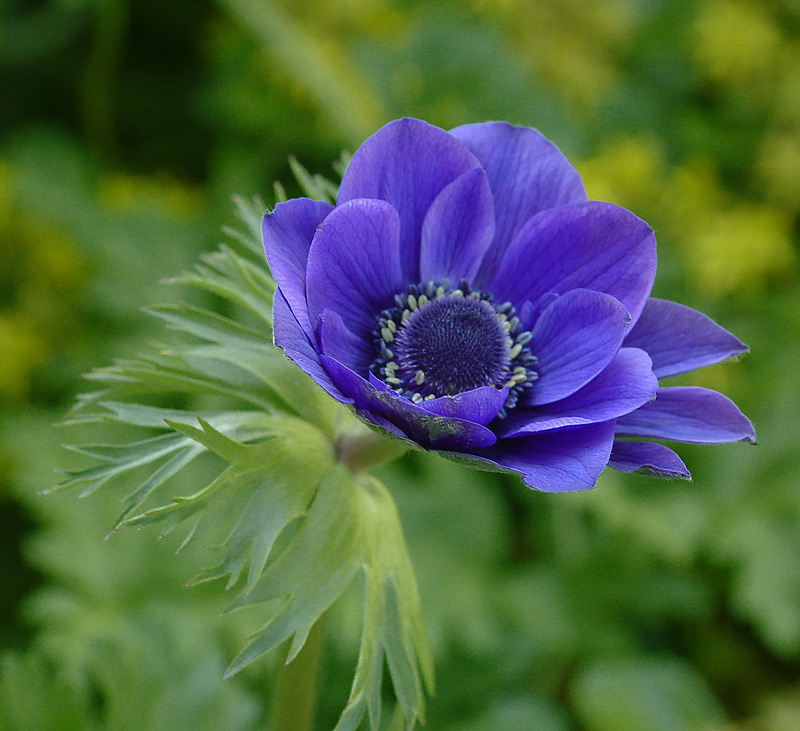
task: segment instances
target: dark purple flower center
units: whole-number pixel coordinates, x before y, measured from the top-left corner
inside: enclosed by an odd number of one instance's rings
[[[416,402],[465,392],[481,386],[509,387],[509,394],[498,418],[516,405],[520,393],[531,386],[537,375],[533,367],[537,361],[527,346],[531,338],[530,332],[522,332],[512,304],[495,305],[489,295],[471,289],[463,279],[457,289],[450,289],[446,282],[412,285],[406,293],[395,296],[395,307],[382,312],[374,333],[378,355],[370,367],[371,372],[399,393]]]

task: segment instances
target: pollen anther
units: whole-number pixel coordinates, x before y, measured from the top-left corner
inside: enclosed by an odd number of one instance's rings
[[[490,296],[472,288],[467,280],[461,279],[456,288],[450,289],[447,280],[411,285],[405,293],[399,293],[392,298],[396,306],[382,311],[378,317],[374,334],[378,355],[370,366],[370,371],[399,394],[414,403],[455,395],[481,387],[508,388],[507,397],[496,417],[501,419],[517,405],[520,395],[531,387],[538,375],[531,367],[538,361],[526,345],[532,338],[531,332],[520,332],[520,321],[510,303],[495,306]]]

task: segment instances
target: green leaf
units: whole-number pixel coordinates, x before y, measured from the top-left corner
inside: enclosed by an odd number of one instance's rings
[[[672,731],[676,729],[697,729],[718,727],[725,717],[717,700],[701,678],[688,667],[673,659],[643,659],[638,661],[597,662],[586,667],[575,679],[572,689],[573,702],[585,727],[591,731],[639,731],[644,728],[656,731]]]
[[[149,314],[161,319],[173,328],[217,344],[226,344],[232,341],[238,341],[255,345],[261,345],[265,342],[264,337],[265,333],[241,324],[221,315],[203,308],[182,303],[177,305],[163,305],[151,307],[144,310]]]
[[[296,180],[307,197],[317,200],[325,201],[329,203],[335,203],[338,190],[338,185],[318,174],[312,175],[294,157],[290,157],[289,161],[292,172]]]
[[[71,448],[91,463],[66,472],[60,487],[83,486],[85,495],[103,486],[127,483],[122,513],[114,527],[157,525],[162,536],[176,529],[183,531],[178,550],[201,540],[217,559],[190,580],[190,585],[222,578],[239,592],[229,609],[259,605],[263,624],[227,669],[230,676],[277,645],[289,640],[288,663],[298,655],[315,623],[358,574],[364,578],[365,599],[362,636],[351,693],[336,729],[355,729],[368,713],[371,728],[380,728],[383,666],[387,665],[398,700],[394,724],[408,728],[424,716],[424,688],[433,689],[433,669],[420,611],[417,589],[395,505],[386,488],[370,477],[356,476],[337,459],[335,444],[341,429],[354,417],[322,391],[272,344],[272,296],[275,286],[267,270],[259,241],[262,206],[239,201],[239,215],[248,230],[229,233],[244,249],[242,254],[227,246],[205,256],[195,271],[169,281],[205,290],[228,301],[228,314],[220,314],[199,303],[152,306],[148,312],[165,323],[172,337],[164,347],[95,371],[87,377],[101,387],[80,397],[67,423],[103,432],[103,440]],[[309,195],[334,200],[335,184],[311,175],[295,162],[292,169]],[[116,429],[150,430],[146,436],[110,444],[106,435],[111,424]],[[135,402],[179,395],[181,406]],[[200,463],[187,471],[201,457],[208,469],[206,480],[197,486]]]
[[[244,223],[246,228],[244,232],[230,226],[222,226],[222,232],[241,243],[254,254],[259,257],[264,253],[261,241],[261,224],[263,216],[267,209],[266,204],[257,196],[249,200],[235,194],[232,198],[234,203],[236,217]]]
[[[232,603],[230,610],[268,602],[269,619],[230,665],[226,675],[233,675],[263,654],[291,638],[287,662],[292,660],[301,649],[312,626],[360,570],[365,578],[364,626],[356,671],[348,702],[336,730],[355,729],[368,710],[372,728],[377,728],[380,720],[380,693],[383,662],[387,662],[403,714],[407,722],[424,718],[424,701],[419,667],[428,690],[433,688],[433,670],[420,610],[416,584],[394,502],[385,487],[371,477],[359,482],[343,465],[339,465],[323,479],[302,526],[285,552],[267,568],[253,590],[242,594]]]

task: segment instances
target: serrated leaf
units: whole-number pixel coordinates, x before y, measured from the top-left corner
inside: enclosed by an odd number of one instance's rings
[[[294,157],[290,157],[289,161],[292,172],[297,182],[306,196],[313,199],[324,201],[330,203],[334,203],[338,192],[338,186],[325,178],[319,174],[311,175]]]
[[[365,575],[365,604],[364,627],[356,672],[349,699],[336,730],[356,728],[368,709],[372,727],[377,729],[380,719],[380,692],[383,662],[385,657],[407,722],[423,716],[424,702],[418,666],[430,690],[433,683],[432,665],[420,613],[416,585],[392,498],[381,484],[370,477],[359,483],[343,465],[338,465],[322,481],[303,525],[286,551],[269,565],[253,590],[236,598],[230,609],[283,599],[285,603],[254,636],[248,645],[231,663],[226,675],[234,674],[266,652],[288,639],[292,638],[287,663],[299,652],[313,624],[344,589],[359,569]]]
[[[106,395],[113,397],[139,395],[143,393],[176,393],[222,396],[267,411],[271,410],[271,403],[265,390],[253,384],[238,383],[233,385],[197,368],[193,368],[188,364],[180,370],[165,363],[163,358],[149,357],[138,361],[120,361],[112,366],[98,369],[86,376],[88,379],[105,383],[113,387]]]
[[[214,343],[223,344],[233,341],[243,341],[247,343],[259,344],[270,343],[265,337],[266,332],[262,332],[241,324],[231,319],[197,306],[193,306],[185,303],[181,303],[177,305],[163,305],[146,308],[146,312],[164,321],[171,327]]]
[[[169,428],[165,420],[177,421],[181,423],[190,423],[196,420],[197,415],[207,417],[208,415],[198,412],[149,406],[141,404],[107,401],[101,401],[98,405],[105,410],[98,415],[101,420],[114,422],[136,426],[161,429]],[[243,415],[248,412],[238,412]],[[217,418],[221,414],[215,414]]]
[[[126,524],[139,525],[174,520],[179,523],[194,517],[192,541],[199,538],[214,524],[226,521],[232,525],[227,536],[216,549],[224,555],[219,565],[205,569],[192,583],[228,576],[228,585],[233,586],[246,566],[247,578],[243,591],[248,592],[261,574],[276,538],[288,524],[305,513],[322,477],[333,465],[332,448],[324,435],[306,422],[288,416],[266,417],[263,431],[268,437],[254,444],[244,444],[227,437],[202,420],[201,429],[181,424],[172,424],[177,431],[226,460],[230,465],[207,485],[193,495],[173,497],[169,504],[159,506],[126,520]]]
[[[221,274],[244,285],[244,289],[257,300],[262,298],[271,300],[275,287],[275,283],[260,257],[257,263],[253,262],[237,254],[228,246],[221,244],[218,250],[201,255],[200,259]]]
[[[258,197],[248,200],[240,196],[234,195],[232,199],[235,205],[235,215],[245,224],[247,231],[243,232],[231,227],[224,226],[222,229],[225,234],[246,246],[248,250],[257,256],[263,254],[261,238],[261,221],[267,208],[264,202]]]
[[[160,465],[123,500],[131,507],[139,507],[151,493],[188,464],[203,451],[194,440],[184,435],[172,433],[119,445],[93,444],[69,448],[98,460],[103,463],[78,470],[64,471],[65,478],[54,489],[60,489],[89,483],[82,496],[88,495],[114,478],[120,477],[140,467],[157,462],[170,455],[174,455],[171,460]],[[223,432],[247,439],[261,437],[268,433],[269,423],[262,412],[225,412],[207,416]],[[129,410],[128,421],[123,422],[140,425],[146,413],[148,419],[166,413],[179,417],[183,413],[149,407]],[[124,421],[117,415],[125,412],[117,408],[110,420]],[[168,427],[162,416],[160,427]],[[107,404],[112,408],[119,405]]]
[[[163,536],[180,527],[185,533],[178,550],[201,539],[219,558],[189,583],[225,578],[228,586],[240,589],[230,609],[258,604],[264,624],[227,669],[231,675],[273,647],[289,639],[288,662],[300,652],[313,625],[358,573],[364,577],[364,628],[350,697],[336,729],[356,729],[368,712],[371,728],[380,727],[382,670],[386,663],[398,698],[393,725],[410,728],[423,714],[423,686],[432,689],[433,675],[414,577],[393,499],[381,484],[363,475],[357,478],[336,459],[334,440],[348,415],[272,344],[272,295],[275,287],[261,250],[260,232],[263,203],[236,201],[247,231],[225,230],[244,250],[244,255],[227,246],[204,256],[194,270],[169,281],[209,291],[234,305],[229,312],[250,314],[247,324],[196,305],[161,305],[148,311],[179,336],[156,353],[152,351],[95,371],[87,377],[101,387],[80,397],[69,419],[95,429],[107,422],[160,431],[157,435],[121,444],[97,443],[75,448],[96,464],[67,473],[63,486],[84,484],[86,494],[118,478],[137,477],[122,501],[124,508],[116,526],[156,524]],[[335,200],[336,185],[294,163],[294,172],[310,196]],[[212,470],[207,482],[182,493],[175,488],[188,466],[204,454]],[[170,408],[134,402],[151,394],[181,394],[184,399],[198,398],[205,408]]]
[[[112,478],[136,468],[158,460],[182,447],[186,442],[177,435],[168,434],[120,446],[98,445],[72,449],[101,460],[103,464],[80,470],[64,472],[65,478],[59,484],[64,488],[89,483],[81,497],[89,494]],[[112,459],[107,456],[113,449],[116,453]]]
[[[272,299],[271,294],[264,292],[255,295],[239,288],[230,277],[216,273],[209,267],[197,264],[194,272],[187,272],[164,281],[169,284],[179,284],[198,288],[218,295],[234,303],[255,316],[271,329],[272,325]]]

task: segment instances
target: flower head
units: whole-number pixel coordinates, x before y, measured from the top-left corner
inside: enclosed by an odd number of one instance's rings
[[[416,445],[488,468],[515,471],[532,488],[553,492],[592,487],[603,467],[688,478],[688,471],[674,451],[651,441],[628,441],[627,437],[695,442],[753,441],[752,426],[731,401],[715,391],[689,387],[659,388],[656,379],[711,364],[747,349],[739,340],[698,312],[678,304],[649,297],[656,269],[656,244],[651,228],[629,211],[607,203],[588,201],[580,178],[558,149],[535,130],[497,122],[462,126],[448,132],[413,118],[388,123],[360,146],[344,174],[336,206],[300,197],[280,204],[262,221],[266,254],[275,279],[274,342],[333,398],[351,405],[364,420]]]

